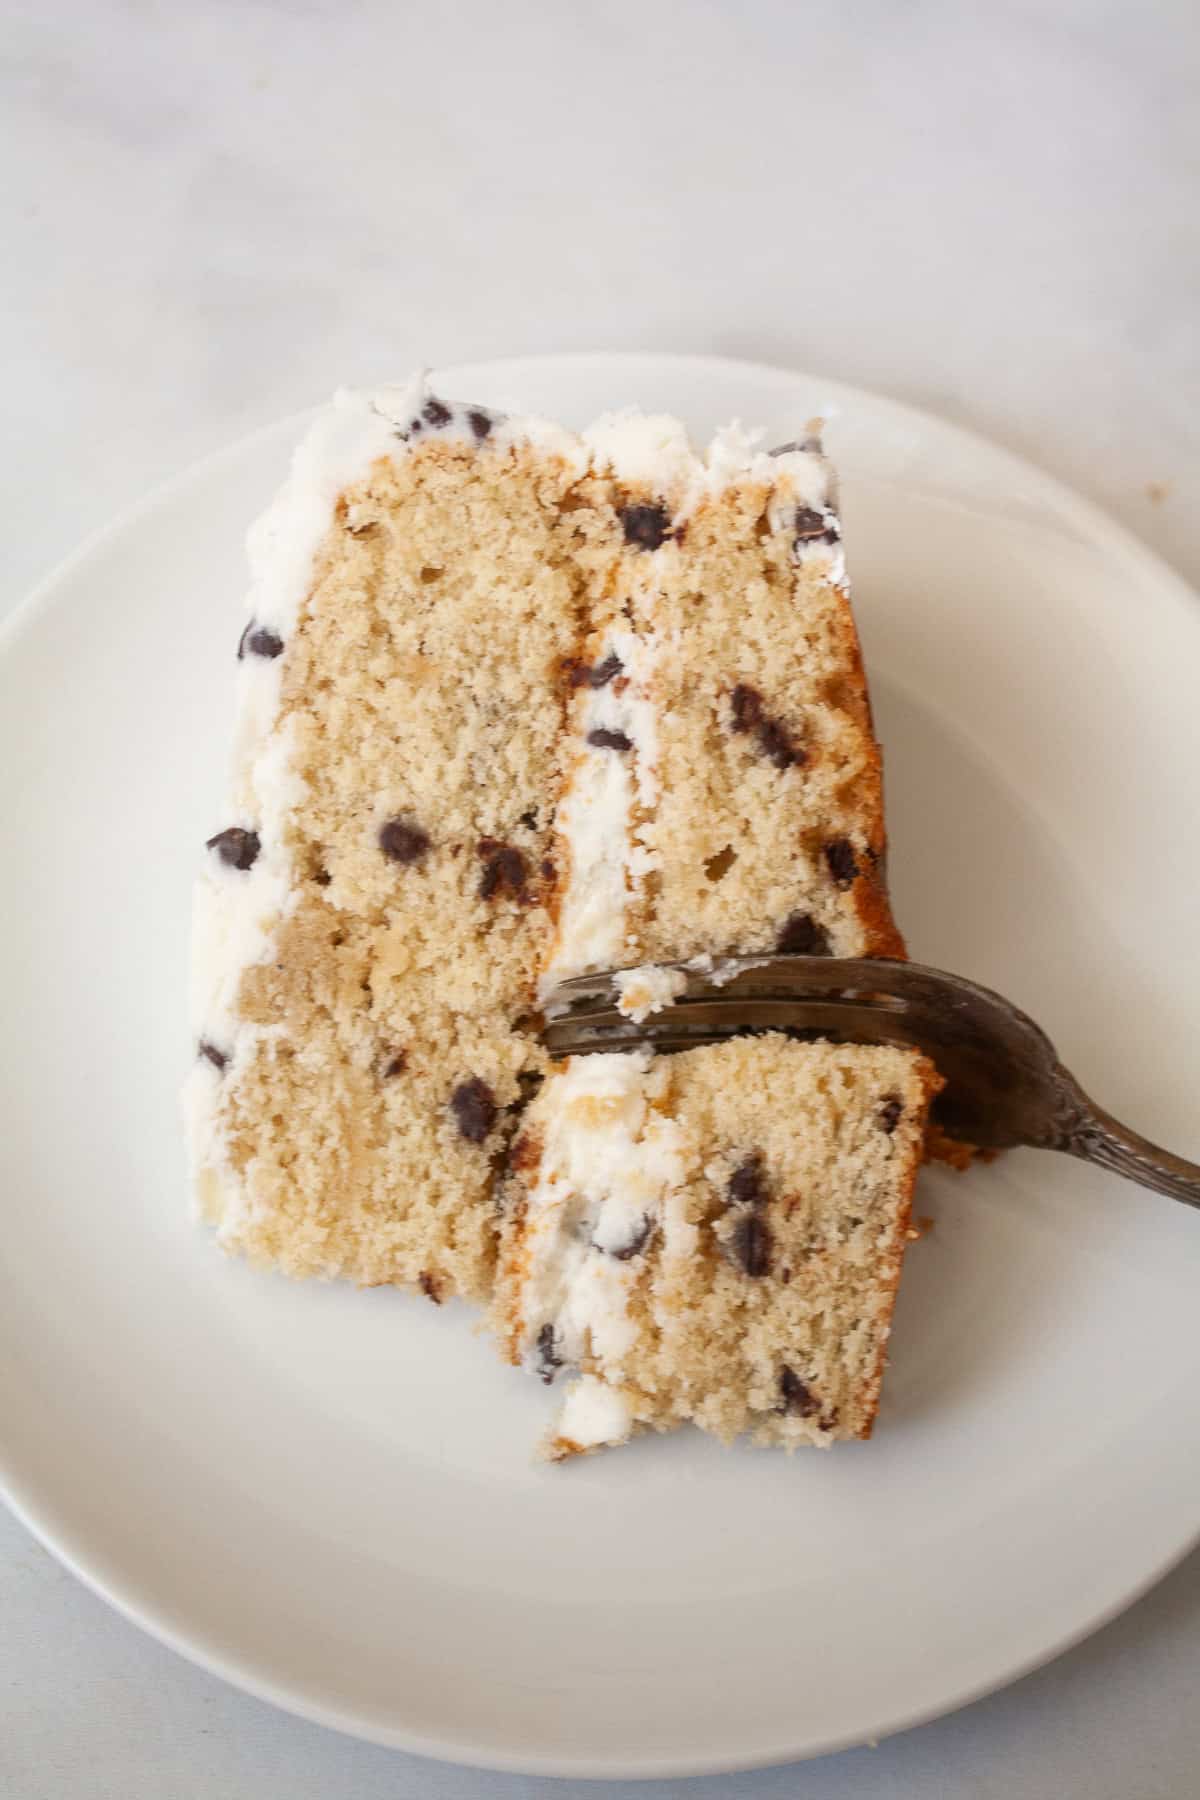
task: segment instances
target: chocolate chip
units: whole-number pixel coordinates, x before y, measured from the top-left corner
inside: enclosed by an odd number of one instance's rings
[[[820,537],[826,529],[824,513],[809,507],[801,506],[797,508],[794,520],[794,527],[797,538],[807,540]]]
[[[595,689],[602,688],[622,672],[623,666],[619,657],[613,651],[595,666],[577,663],[570,664],[569,683],[572,688],[584,686]]]
[[[763,1170],[763,1160],[760,1153],[755,1152],[743,1159],[730,1177],[726,1191],[729,1203],[737,1205],[759,1205],[767,1199]]]
[[[848,888],[858,876],[859,868],[853,847],[847,839],[839,838],[828,843],[824,850],[825,859],[831,875],[839,888]]]
[[[452,418],[452,409],[436,398],[430,398],[422,409],[422,416],[431,425],[435,427],[443,427],[450,423]]]
[[[895,1130],[903,1114],[903,1105],[899,1096],[891,1095],[884,1101],[877,1115],[877,1126],[890,1136]]]
[[[420,433],[423,429],[423,423],[420,417],[415,417],[410,421],[406,435],[411,435]]]
[[[758,732],[759,745],[771,761],[781,770],[807,762],[807,754],[802,748],[794,744],[785,728],[777,720],[767,719],[760,726]]]
[[[753,732],[761,750],[781,770],[807,762],[807,753],[793,739],[787,728],[778,720],[766,713],[761,693],[750,685],[738,683],[731,691],[731,729],[738,734]]]
[[[778,951],[785,954],[808,955],[830,955],[830,945],[827,931],[809,913],[798,911],[790,915],[783,926],[778,937],[776,947]]]
[[[648,550],[657,549],[667,536],[670,522],[666,509],[661,504],[637,504],[617,508],[626,543]]]
[[[206,841],[206,847],[217,851],[222,861],[241,871],[248,871],[257,859],[261,847],[259,835],[255,831],[232,826]]]
[[[795,540],[798,548],[801,544],[819,542],[832,546],[840,540],[840,530],[836,518],[830,513],[803,506],[798,508],[794,518]]]
[[[422,1291],[434,1304],[440,1305],[442,1297],[439,1283],[429,1271],[422,1270],[419,1274],[419,1284]]]
[[[768,1272],[771,1248],[771,1237],[767,1224],[757,1211],[748,1209],[737,1220],[729,1241],[729,1251],[748,1277],[759,1279]]]
[[[404,1071],[407,1065],[407,1052],[402,1049],[393,1054],[387,1062],[382,1071],[383,1079],[390,1079],[396,1077]]]
[[[521,814],[518,823],[530,830],[536,830],[538,825],[538,814],[536,809],[531,808]]]
[[[810,1417],[819,1410],[819,1403],[808,1387],[789,1366],[783,1365],[780,1370],[779,1387],[781,1398],[780,1412],[796,1414],[801,1417]]]
[[[596,728],[587,734],[588,745],[599,748],[607,748],[622,752],[630,751],[633,747],[632,740],[623,732],[602,728]]]
[[[450,1099],[450,1107],[462,1138],[472,1143],[482,1143],[492,1130],[497,1114],[496,1102],[491,1087],[481,1077],[471,1077],[453,1090]]]
[[[622,1262],[630,1260],[644,1249],[651,1235],[654,1223],[648,1215],[643,1215],[631,1238],[619,1248],[610,1252],[614,1259]]]
[[[736,733],[745,733],[757,729],[763,717],[763,703],[761,694],[751,686],[738,683],[731,692],[732,728]]]
[[[427,833],[419,826],[399,816],[384,822],[378,833],[379,846],[388,858],[403,866],[411,865],[419,861],[429,849],[431,841]]]
[[[537,1372],[545,1384],[552,1383],[555,1373],[562,1365],[562,1360],[558,1352],[553,1324],[549,1321],[541,1327],[536,1340],[537,1358]]]
[[[268,628],[256,626],[252,620],[244,629],[238,645],[237,658],[241,661],[247,653],[267,659],[273,659],[282,653],[284,647],[283,640]]]
[[[479,897],[490,901],[505,887],[517,898],[523,897],[526,883],[526,859],[519,849],[492,838],[483,838],[475,847],[484,864],[478,889]]]
[[[229,1059],[227,1054],[211,1042],[207,1040],[201,1040],[198,1047],[198,1053],[200,1057],[206,1059],[219,1071],[223,1071],[227,1065]]]
[[[466,415],[467,421],[473,433],[477,440],[483,440],[490,434],[493,424],[491,417],[480,409],[469,409]]]

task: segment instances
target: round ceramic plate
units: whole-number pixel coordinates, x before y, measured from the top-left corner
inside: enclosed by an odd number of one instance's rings
[[[548,1397],[472,1332],[472,1314],[386,1290],[293,1284],[224,1260],[189,1216],[175,1095],[192,1053],[185,1016],[189,892],[205,836],[220,822],[247,523],[272,495],[302,421],[291,420],[205,463],[88,546],[44,586],[0,639],[3,1009],[0,1461],[9,1502],[60,1558],[129,1617],[213,1671],[300,1714],[387,1744],[500,1768],[585,1775],[694,1773],[794,1758],[878,1737],[972,1699],[1051,1656],[1123,1607],[1190,1547],[1200,1524],[1200,1347],[1195,1308],[1200,1220],[1180,1206],[1049,1154],[1017,1153],[965,1178],[927,1172],[916,1209],[933,1223],[908,1260],[876,1439],[790,1459],[680,1434],[555,1468],[531,1460]],[[705,358],[563,356],[464,368],[438,376],[446,393],[583,422],[625,402],[680,413],[699,437],[736,415],[780,441],[831,402],[855,594],[887,765],[894,899],[915,954],[994,984],[1034,1013],[1097,1097],[1159,1139],[1198,1155],[1194,780],[1200,761],[1200,612],[1191,593],[1136,542],[1031,467],[913,410],[799,374]]]

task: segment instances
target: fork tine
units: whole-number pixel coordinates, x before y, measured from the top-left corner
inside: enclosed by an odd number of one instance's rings
[[[803,1000],[773,996],[751,999],[679,1001],[659,1018],[638,1023],[613,1008],[564,1017],[549,1022],[542,1036],[552,1056],[579,1054],[643,1043],[656,1050],[676,1049],[754,1031],[777,1030],[847,1038],[860,1042],[918,1043],[919,1031],[903,1012],[855,998],[829,997]]]

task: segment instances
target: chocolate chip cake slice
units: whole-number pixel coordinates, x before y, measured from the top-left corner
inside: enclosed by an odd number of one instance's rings
[[[692,1422],[728,1441],[744,1432],[759,1444],[792,1447],[869,1435],[876,1410],[929,1098],[939,1084],[931,1065],[914,1052],[891,1047],[802,1043],[771,1033],[655,1059],[648,1051],[576,1057],[549,1079],[527,1112],[513,1158],[509,1251],[501,1265],[496,1308],[509,1354],[552,1382],[561,1371],[573,1377],[545,1448],[556,1459],[624,1441],[637,1430]]]
[[[647,1202],[621,1238],[596,1180],[630,1161],[629,1129],[590,1088],[602,1065],[550,1070],[534,1031],[537,998],[567,972],[767,948],[834,954],[903,954],[886,898],[880,769],[845,580],[832,474],[815,438],[770,455],[733,427],[697,456],[676,421],[614,414],[579,438],[546,423],[448,403],[419,382],[371,396],[342,395],[299,449],[286,489],[251,536],[252,593],[236,651],[240,698],[231,799],[207,845],[196,905],[193,1008],[198,1049],[185,1100],[200,1209],[224,1247],[289,1271],[487,1299],[508,1352],[552,1373],[576,1365],[634,1425],[693,1417],[720,1430],[772,1431],[763,1381],[801,1381],[823,1396],[818,1422],[792,1404],[787,1439],[863,1427],[871,1399],[929,1077],[915,1056],[758,1040],[651,1065],[639,1057],[601,1059],[641,1112],[633,1163]],[[549,1231],[544,1198],[587,1151],[593,1171],[571,1211],[595,1268],[616,1273],[654,1320],[645,1367],[606,1355],[553,1301],[580,1241],[574,1229]],[[675,1368],[720,1351],[730,1281],[781,1300],[754,1364],[725,1360],[726,1399],[703,1408]],[[831,1267],[857,1269],[840,1312],[800,1275],[803,1209]],[[767,1200],[739,1213],[717,1206],[740,1164],[760,1157]],[[626,981],[629,1009],[670,1000],[661,975]],[[799,1332],[797,1307],[825,1308],[826,1337]],[[836,1372],[832,1341],[843,1330],[862,1339]],[[695,1232],[667,1239],[665,1223],[682,1205]],[[773,1132],[756,1101],[769,1090],[781,1103]],[[559,1441],[594,1441],[576,1420]],[[718,1088],[744,1110],[720,1112]]]

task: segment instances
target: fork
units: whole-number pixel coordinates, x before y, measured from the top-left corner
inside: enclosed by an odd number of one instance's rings
[[[1024,1145],[1064,1152],[1200,1208],[1200,1166],[1158,1147],[1097,1106],[1061,1062],[1049,1038],[1033,1020],[1000,995],[960,976],[906,961],[761,954],[658,965],[685,978],[672,1005],[638,1022],[617,1010],[614,971],[576,976],[557,985],[544,1004],[543,1042],[554,1057],[645,1047],[664,1052],[683,1050],[748,1032],[783,1031],[792,1037],[914,1045],[929,1054],[947,1084],[933,1107],[933,1121],[950,1137],[985,1151]]]

